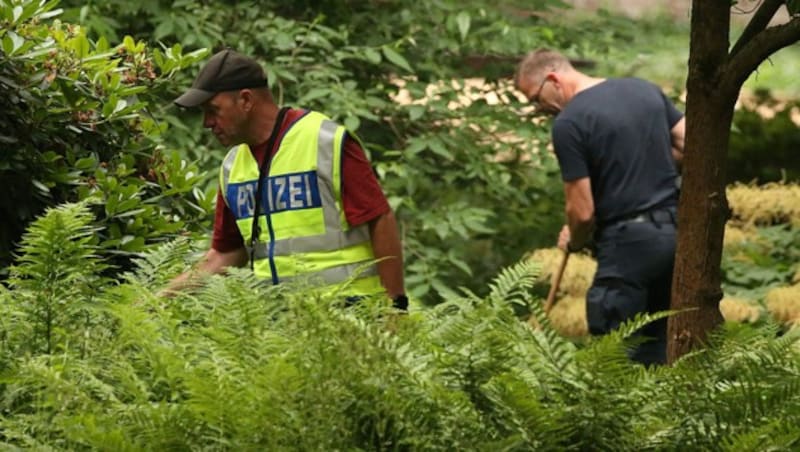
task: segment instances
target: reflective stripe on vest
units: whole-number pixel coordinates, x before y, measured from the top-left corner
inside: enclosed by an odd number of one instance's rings
[[[253,251],[250,247],[252,218],[258,174],[258,166],[247,145],[240,145],[231,149],[224,160],[220,172],[220,184],[225,201],[237,219],[237,225],[250,251],[254,252],[254,270],[258,276],[272,279],[273,283],[291,280],[303,279],[328,285],[343,282],[358,272],[360,278],[375,281],[360,281],[359,286],[375,293],[382,291],[374,264],[363,265],[375,259],[366,224],[351,229],[346,221],[341,196],[341,155],[345,129],[319,113],[310,112],[290,126],[281,140],[269,166],[269,176],[262,185],[262,212],[269,215],[259,215],[260,235]]]

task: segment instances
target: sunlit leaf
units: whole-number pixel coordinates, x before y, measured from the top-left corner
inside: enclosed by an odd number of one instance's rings
[[[471,21],[470,15],[466,12],[462,11],[457,15],[456,20],[458,25],[458,29],[462,40],[466,39],[468,33],[469,33]]]

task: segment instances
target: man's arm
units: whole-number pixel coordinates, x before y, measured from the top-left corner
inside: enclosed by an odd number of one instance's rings
[[[685,133],[685,117],[682,117],[671,130],[672,154],[678,166],[680,167],[683,157]]]
[[[162,296],[171,296],[178,292],[187,288],[192,288],[198,286],[203,278],[209,275],[222,273],[229,267],[244,267],[249,261],[245,247],[241,247],[228,252],[221,252],[214,249],[210,249],[199,263],[193,268],[183,273],[172,280],[166,288],[162,289],[158,294]]]
[[[405,293],[404,286],[402,248],[395,216],[391,210],[375,218],[368,223],[372,247],[376,258],[383,259],[377,263],[377,270],[382,284],[390,298],[394,298]]]
[[[595,224],[595,210],[593,198],[591,191],[591,184],[589,176],[572,181],[564,182],[566,205],[566,213],[569,232],[568,242],[571,252],[583,248],[591,239]],[[567,244],[560,241],[559,246],[566,248]]]

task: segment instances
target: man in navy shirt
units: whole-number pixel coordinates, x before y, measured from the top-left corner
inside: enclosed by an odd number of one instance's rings
[[[552,138],[565,189],[567,223],[559,236],[559,247],[570,252],[578,251],[594,240],[598,269],[587,295],[587,320],[591,334],[605,334],[640,312],[657,312],[669,309],[676,230],[676,211],[679,183],[678,165],[682,156],[685,127],[684,117],[656,85],[636,78],[608,79],[592,77],[576,70],[564,56],[555,51],[540,49],[527,55],[518,66],[515,85],[542,111],[556,115],[552,129]],[[640,333],[648,340],[631,351],[631,358],[645,364],[666,363],[666,318],[646,326]]]

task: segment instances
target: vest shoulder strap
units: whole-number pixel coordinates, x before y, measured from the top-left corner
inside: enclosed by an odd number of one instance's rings
[[[249,152],[249,147],[245,144],[240,144],[230,148],[220,168],[219,179],[219,189],[226,204],[229,208],[230,206],[229,200],[227,198],[227,187],[230,174],[239,151],[244,151]]]

